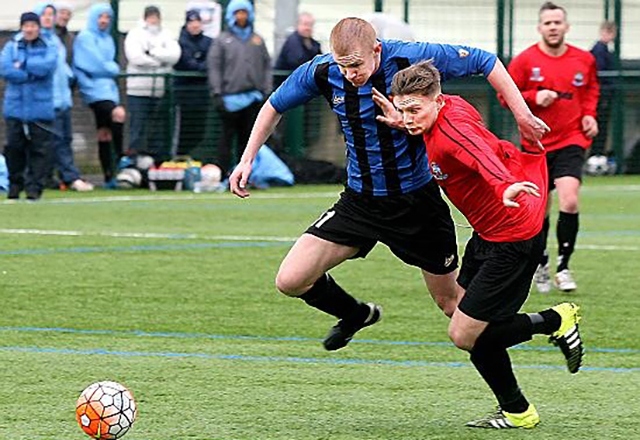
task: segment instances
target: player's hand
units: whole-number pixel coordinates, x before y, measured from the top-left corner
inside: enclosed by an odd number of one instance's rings
[[[550,90],[543,89],[537,92],[536,97],[536,105],[543,107],[547,107],[551,105],[558,97],[557,92]]]
[[[252,169],[252,164],[248,162],[241,162],[235,167],[229,178],[230,191],[234,194],[242,198],[246,198],[251,194],[246,189],[249,177],[251,173]]]
[[[503,196],[503,204],[508,207],[518,208],[520,205],[514,200],[520,193],[524,193],[532,195],[536,197],[540,197],[540,194],[538,186],[532,182],[526,181],[521,182],[517,182],[511,185],[504,191]]]
[[[587,115],[582,118],[582,128],[583,132],[587,137],[592,138],[598,135],[599,130],[597,120],[593,116]]]
[[[390,127],[401,130],[405,128],[402,116],[396,109],[389,99],[375,88],[372,89],[374,103],[380,107],[384,114],[376,117],[377,120],[384,123]]]
[[[544,148],[540,140],[544,135],[550,131],[550,129],[544,121],[530,113],[525,119],[517,119],[518,128],[523,138],[528,141],[533,145],[536,145],[543,152]]]

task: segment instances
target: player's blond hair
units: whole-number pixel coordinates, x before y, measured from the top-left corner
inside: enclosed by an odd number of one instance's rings
[[[368,22],[362,19],[354,17],[350,17],[340,20],[333,28],[330,35],[330,46],[333,53],[339,55],[347,55],[355,49],[366,49],[373,48],[376,43],[376,32],[372,25]]]
[[[441,92],[440,80],[440,76],[439,72],[431,60],[426,60],[410,66],[396,73],[392,79],[391,90],[391,94],[395,96],[407,95],[416,94],[414,95],[434,96]]]

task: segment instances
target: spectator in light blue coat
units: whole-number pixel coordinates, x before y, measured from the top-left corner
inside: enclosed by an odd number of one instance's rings
[[[53,80],[53,92],[55,115],[53,127],[53,136],[52,149],[49,153],[46,175],[52,178],[54,167],[58,170],[62,183],[68,188],[78,191],[92,191],[94,186],[80,179],[80,173],[74,162],[72,143],[71,111],[72,105],[72,94],[70,84],[73,79],[73,73],[66,61],[67,57],[66,48],[55,32],[55,24],[56,10],[53,4],[43,3],[35,7],[34,12],[40,16],[41,36],[48,44],[57,48],[58,53],[57,64]]]
[[[3,111],[6,122],[7,145],[5,149],[10,185],[8,195],[8,199],[19,199],[21,191],[26,190],[27,199],[34,201],[40,199],[44,187],[47,153],[51,148],[52,136],[51,125],[55,116],[53,100],[53,76],[57,61],[57,49],[40,36],[39,16],[32,12],[22,13],[20,20],[21,31],[6,43],[0,56],[1,75],[6,81]],[[29,179],[25,182],[25,171],[29,169]]]
[[[88,16],[87,27],[79,33],[74,42],[73,57],[73,67],[84,102],[93,110],[96,120],[99,157],[104,176],[106,188],[116,189],[114,165],[123,154],[123,128],[126,116],[125,110],[120,104],[118,87],[116,81],[120,71],[120,67],[115,59],[116,47],[110,32],[114,13],[110,5],[106,3],[98,3],[90,7]]]

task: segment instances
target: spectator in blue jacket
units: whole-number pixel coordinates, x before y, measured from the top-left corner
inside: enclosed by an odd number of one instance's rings
[[[112,189],[116,188],[114,168],[114,159],[119,160],[123,154],[123,128],[126,116],[125,109],[120,104],[119,90],[116,81],[121,69],[115,60],[116,50],[115,44],[110,32],[114,12],[108,3],[99,3],[90,7],[88,16],[87,27],[78,34],[74,42],[73,57],[73,66],[83,100],[94,112],[97,130],[99,157],[105,181],[105,187]]]
[[[303,12],[298,17],[296,30],[287,38],[280,51],[278,58],[274,67],[278,70],[293,70],[318,55],[322,53],[320,43],[312,37],[315,20],[313,16],[309,13]]]
[[[206,119],[209,111],[209,95],[206,75],[207,65],[207,54],[212,42],[211,38],[203,34],[202,21],[199,10],[188,10],[186,14],[186,24],[182,27],[179,39],[179,44],[181,48],[181,56],[174,68],[178,73],[174,81],[176,106],[176,123],[177,143],[174,147],[178,155],[187,155],[201,145],[205,134]],[[179,72],[187,72],[200,76],[181,76]]]
[[[31,11],[21,14],[20,23],[20,32],[5,44],[1,56],[2,75],[6,82],[3,113],[6,121],[7,144],[5,150],[10,182],[8,199],[19,199],[21,191],[26,190],[27,199],[34,201],[41,197],[45,182],[47,151],[51,150],[52,134],[51,124],[54,119],[53,77],[57,62],[57,47],[48,44],[40,35],[39,16]],[[29,169],[29,179],[25,182],[25,171]]]
[[[56,10],[54,4],[40,4],[33,11],[40,16],[41,34],[42,38],[49,44],[57,48],[58,53],[57,64],[53,80],[53,90],[55,114],[53,129],[54,138],[48,160],[46,176],[52,176],[54,167],[56,168],[65,187],[78,191],[93,191],[93,186],[80,178],[80,173],[74,162],[72,146],[72,133],[71,118],[72,96],[70,84],[73,79],[73,73],[67,62],[67,55],[65,46],[55,32]]]

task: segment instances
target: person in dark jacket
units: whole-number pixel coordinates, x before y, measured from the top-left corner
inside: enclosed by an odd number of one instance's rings
[[[210,37],[203,35],[202,20],[198,10],[189,10],[186,14],[186,22],[181,31],[179,41],[181,49],[181,56],[174,68],[177,72],[174,82],[175,97],[177,105],[176,110],[176,122],[177,144],[173,146],[178,155],[187,155],[201,144],[204,138],[206,122],[209,108],[209,103],[207,79],[205,75],[207,68],[206,58],[212,41]],[[189,72],[190,76],[181,76],[180,72]],[[191,76],[197,74],[202,76]]]
[[[322,53],[320,43],[312,37],[315,21],[313,16],[309,13],[301,13],[298,17],[296,31],[289,35],[282,47],[274,68],[280,70],[293,70],[314,57]]]
[[[64,1],[56,1],[54,4],[57,14],[56,12],[55,32],[65,46],[67,56],[66,60],[67,64],[72,65],[73,59],[73,52],[72,54],[73,47],[74,35],[68,29],[68,24],[73,15],[73,8],[71,4]]]
[[[52,148],[53,135],[51,125],[55,117],[54,106],[53,79],[57,64],[58,50],[54,45],[49,45],[40,34],[40,17],[31,11],[21,14],[20,23],[20,32],[5,44],[1,54],[1,71],[6,83],[3,112],[6,122],[7,143],[5,151],[10,183],[8,195],[8,199],[18,199],[24,189],[28,199],[34,201],[41,197],[45,181],[48,153]],[[25,171],[29,169],[29,179],[25,182]]]
[[[600,85],[600,96],[598,104],[597,112],[599,132],[593,141],[590,152],[590,156],[604,155],[608,132],[608,120],[610,116],[610,106],[614,91],[614,83],[612,78],[606,77],[599,77]],[[615,61],[614,54],[610,51],[609,46],[615,39],[617,34],[617,28],[615,23],[611,21],[604,21],[600,27],[600,37],[590,51],[595,58],[598,72],[603,72],[615,70]]]
[[[272,90],[272,75],[271,60],[263,38],[254,32],[254,9],[250,0],[231,0],[226,9],[225,18],[228,30],[222,32],[211,46],[207,59],[209,81],[215,108],[220,112],[222,121],[222,133],[218,147],[218,165],[227,173],[233,165],[233,140],[237,139],[237,147],[241,152],[246,145],[254,122],[263,102]]]

